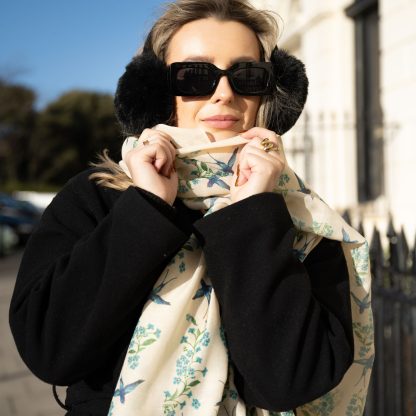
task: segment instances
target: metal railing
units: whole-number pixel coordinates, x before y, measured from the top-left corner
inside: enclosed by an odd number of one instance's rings
[[[372,304],[374,317],[375,337],[375,348],[376,354],[365,412],[365,416],[416,416],[416,241],[411,250],[403,230],[396,232],[391,220],[386,235],[387,247],[383,248],[379,231],[375,227],[370,244],[370,253],[373,279],[372,284]]]

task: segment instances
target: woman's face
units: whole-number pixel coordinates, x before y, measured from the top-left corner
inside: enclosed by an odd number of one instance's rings
[[[260,61],[260,54],[258,41],[254,32],[246,26],[238,22],[230,21],[219,21],[213,18],[207,18],[190,22],[181,27],[173,36],[169,45],[166,62],[168,65],[174,62],[189,61],[209,62],[221,69],[226,69],[236,62]],[[185,128],[201,128],[210,133],[218,140],[231,137],[254,126],[258,109],[260,104],[260,96],[240,96],[232,90],[227,78],[223,76],[213,94],[209,96],[199,97],[175,97],[177,126]]]

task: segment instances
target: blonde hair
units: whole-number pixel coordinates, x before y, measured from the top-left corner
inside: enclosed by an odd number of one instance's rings
[[[163,13],[153,26],[149,34],[150,45],[157,57],[162,61],[166,61],[170,41],[175,33],[185,24],[199,19],[214,18],[220,21],[235,21],[243,24],[252,30],[258,37],[261,60],[268,60],[276,43],[279,32],[277,22],[273,12],[256,9],[246,0],[178,0],[165,5]],[[104,170],[90,174],[90,179],[94,179],[100,185],[119,190],[125,190],[133,183],[116,162],[110,159],[106,151],[99,158],[99,162],[91,165]],[[264,96],[261,100],[255,124],[260,127],[267,127],[272,111],[272,104],[273,96]],[[171,120],[176,119],[173,114]]]

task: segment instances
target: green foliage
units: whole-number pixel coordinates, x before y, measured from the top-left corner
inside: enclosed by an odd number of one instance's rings
[[[119,156],[120,136],[113,109],[113,101],[110,95],[91,92],[72,91],[63,95],[44,109],[39,115],[36,131],[31,140],[31,151],[34,157],[30,166],[30,173],[32,177],[37,177],[43,182],[61,184],[78,172],[88,167],[89,162],[96,159],[96,155],[106,148],[110,150],[110,156],[118,160]]]
[[[9,84],[0,79],[0,183],[5,183],[9,181],[14,181],[25,180],[27,176],[28,161],[30,160],[29,146],[30,139],[34,129],[36,118],[36,113],[34,109],[35,95],[33,91],[26,87],[18,85]]]
[[[58,192],[62,186],[32,181],[34,182],[28,181],[21,182],[17,181],[10,181],[12,180],[4,182],[0,180],[0,192],[11,194],[15,191],[24,191],[47,192]]]
[[[88,167],[90,162],[97,160],[97,155],[107,148],[113,160],[119,160],[120,156],[121,137],[114,113],[113,97],[107,94],[74,90],[64,94],[38,113],[34,107],[36,97],[34,92],[26,87],[0,81],[0,187],[8,190],[19,183],[19,188],[25,183],[32,188],[48,186],[60,187],[71,177]]]

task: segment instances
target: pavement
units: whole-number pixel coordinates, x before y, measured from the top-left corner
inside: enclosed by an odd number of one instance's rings
[[[36,378],[25,365],[21,359],[18,353],[11,334],[8,322],[8,311],[17,272],[21,258],[21,252],[17,252],[4,258],[0,258],[0,416],[63,416],[65,412],[55,401],[52,392],[52,387]],[[58,394],[64,402],[65,394],[65,388],[59,387]]]

